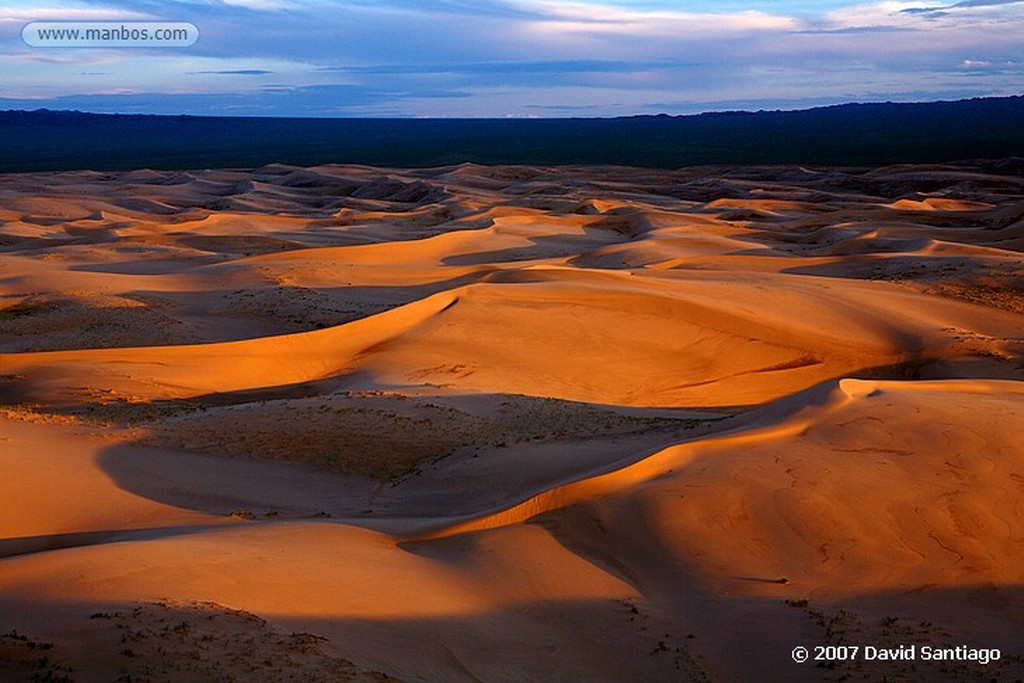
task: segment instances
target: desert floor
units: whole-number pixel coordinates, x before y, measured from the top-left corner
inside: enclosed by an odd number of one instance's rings
[[[1010,161],[872,169],[708,168],[662,171],[607,167],[456,167],[410,170],[341,166],[169,172],[12,174],[0,179],[0,680],[105,681],[843,681],[1013,681],[1024,673],[1024,165]],[[922,661],[921,647],[1000,648],[998,661]],[[856,660],[795,663],[793,647],[859,645]],[[916,645],[917,660],[868,660],[864,648]]]

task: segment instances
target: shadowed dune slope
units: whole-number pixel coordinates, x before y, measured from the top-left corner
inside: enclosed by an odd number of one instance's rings
[[[704,407],[760,403],[828,378],[921,359],[961,358],[960,341],[964,333],[1004,341],[1008,352],[1021,342],[1012,339],[1014,316],[951,302],[934,302],[922,311],[922,296],[853,282],[837,293],[818,282],[796,279],[792,287],[765,292],[764,278],[745,283],[701,278],[688,281],[652,279],[634,284],[629,274],[597,274],[566,269],[534,269],[488,277],[485,282],[449,290],[362,320],[326,330],[218,344],[52,352],[3,356],[4,365],[15,378],[7,384],[25,400],[66,404],[85,391],[111,393],[140,400],[193,398],[207,394],[273,388],[363,373],[388,386],[428,385],[461,390],[528,394],[572,400],[625,405]],[[548,353],[556,348],[573,348],[569,358]]]

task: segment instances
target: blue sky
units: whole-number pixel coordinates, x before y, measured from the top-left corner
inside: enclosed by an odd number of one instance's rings
[[[660,113],[681,114],[715,110],[795,108],[852,101],[914,101],[1022,94],[1024,85],[1024,0],[902,1],[866,2],[793,0],[694,2],[639,0],[558,2],[551,0],[121,0],[94,2],[7,0],[0,8],[0,108],[60,108],[102,112],[298,116],[514,117],[607,116]],[[189,48],[29,48],[20,39],[25,22],[46,20],[187,21],[199,26],[201,39]]]

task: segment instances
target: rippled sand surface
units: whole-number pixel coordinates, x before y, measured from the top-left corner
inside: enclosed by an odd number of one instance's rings
[[[704,168],[664,171],[611,167],[464,166],[413,170],[335,166],[165,172],[10,174],[0,181],[0,679],[69,674],[75,680],[588,680],[882,680],[1013,680],[1024,675],[1024,440],[1024,179],[1019,161],[847,170],[790,167]],[[792,662],[794,646],[838,645],[1002,648],[995,662],[845,661],[826,669]]]

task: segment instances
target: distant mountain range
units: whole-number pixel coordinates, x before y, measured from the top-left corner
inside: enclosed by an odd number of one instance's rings
[[[275,162],[305,166],[326,163],[347,163],[403,167],[426,167],[470,162],[484,164],[611,164],[667,168],[711,164],[804,164],[838,166],[866,166],[1024,156],[1024,96],[943,102],[847,104],[796,111],[723,112],[686,116],[663,115],[600,119],[328,119],[115,115],[45,110],[0,112],[0,172],[90,169],[97,170],[253,167]]]

